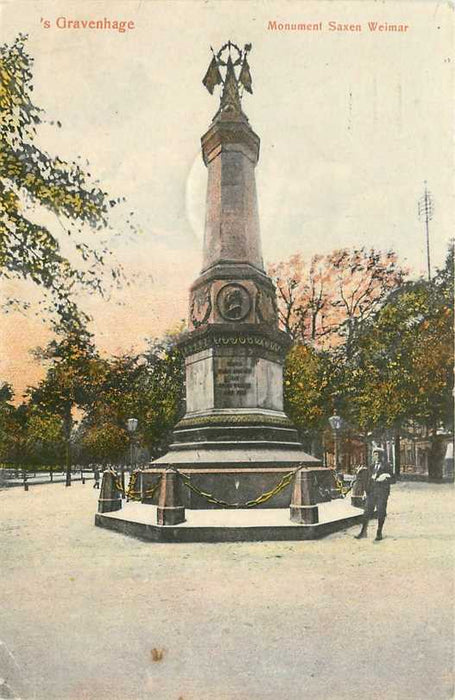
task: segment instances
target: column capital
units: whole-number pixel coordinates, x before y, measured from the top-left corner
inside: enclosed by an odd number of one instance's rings
[[[260,139],[257,135],[251,128],[248,123],[242,120],[216,120],[210,127],[201,139],[203,160],[206,166],[223,151],[241,151],[255,166],[259,159]]]

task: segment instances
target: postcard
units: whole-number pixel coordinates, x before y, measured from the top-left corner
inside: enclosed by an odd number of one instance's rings
[[[0,516],[2,609],[0,613],[0,697],[28,700],[262,700],[380,698],[439,700],[453,695],[453,561],[450,499],[453,491],[453,5],[434,1],[274,0],[6,0],[1,4],[0,93],[1,118],[0,193]]]

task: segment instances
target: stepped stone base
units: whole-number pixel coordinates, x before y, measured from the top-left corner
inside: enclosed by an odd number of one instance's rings
[[[289,508],[266,511],[255,508],[247,510],[223,510],[213,511],[201,510],[186,511],[186,522],[173,526],[156,526],[157,508],[153,506],[135,503],[127,503],[122,510],[115,513],[95,514],[95,525],[149,542],[166,543],[279,541],[293,541],[317,539],[360,523],[364,514],[351,507],[348,499],[319,505],[319,523],[307,525],[291,522]]]
[[[157,477],[170,467],[174,467],[190,478],[192,484],[199,490],[210,494],[227,503],[246,503],[275,488],[286,474],[302,467],[317,469],[318,503],[329,499],[333,480],[331,471],[322,467],[319,460],[305,452],[292,423],[282,410],[259,408],[251,409],[239,408],[215,409],[186,415],[176,426],[173,432],[173,441],[168,452],[150,464],[150,468],[142,472],[142,493],[150,490],[157,481]],[[184,508],[197,509],[210,509],[224,507],[212,502],[184,486],[183,491]],[[261,508],[289,508],[293,485],[287,485],[284,489],[262,504]],[[157,493],[151,499],[143,498],[144,503],[157,504]]]

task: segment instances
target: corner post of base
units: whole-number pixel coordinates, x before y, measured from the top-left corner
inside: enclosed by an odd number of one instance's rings
[[[170,526],[179,524],[185,522],[185,509],[183,504],[182,481],[180,474],[176,470],[168,468],[162,476],[159,499],[157,510],[157,524],[161,526]]]
[[[301,468],[296,472],[292,497],[290,507],[290,521],[301,524],[310,525],[319,523],[319,511],[316,502],[316,497],[314,485],[315,480],[312,470]]]

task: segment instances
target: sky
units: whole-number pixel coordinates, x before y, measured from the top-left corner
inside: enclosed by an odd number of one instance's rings
[[[144,349],[146,337],[158,337],[186,316],[188,288],[200,270],[205,207],[206,170],[200,155],[200,140],[218,107],[218,95],[211,96],[200,83],[211,57],[210,45],[216,50],[229,39],[241,45],[253,43],[249,59],[253,81],[253,95],[244,94],[243,108],[261,141],[260,160],[256,170],[263,250],[266,263],[281,261],[297,251],[308,257],[342,247],[363,246],[395,251],[414,277],[427,273],[425,231],[417,215],[417,203],[427,181],[436,207],[430,229],[432,266],[442,266],[453,227],[453,147],[451,142],[453,102],[453,13],[448,4],[437,2],[302,1],[156,0],[63,1],[0,1],[1,42],[12,42],[19,32],[29,33],[28,50],[34,58],[34,100],[51,120],[60,120],[62,128],[43,124],[36,141],[41,148],[69,160],[81,157],[112,196],[125,196],[127,201],[117,212],[111,246],[132,284],[112,294],[108,301],[84,294],[80,303],[94,318],[91,326],[101,351],[111,353]],[[14,312],[0,317],[0,380],[12,381],[18,394],[41,376],[42,370],[28,351],[50,338],[46,322]],[[129,31],[59,28],[70,20],[98,20],[103,18],[135,22]],[[283,23],[322,24],[322,31],[274,31],[268,26]],[[409,25],[405,32],[370,32],[368,22]],[[34,298],[30,286],[0,285],[2,297],[12,290]],[[329,31],[329,21],[343,26],[361,24],[361,31]],[[126,213],[132,210],[138,233],[131,232],[126,225]],[[39,211],[39,220],[56,230],[53,216]]]

